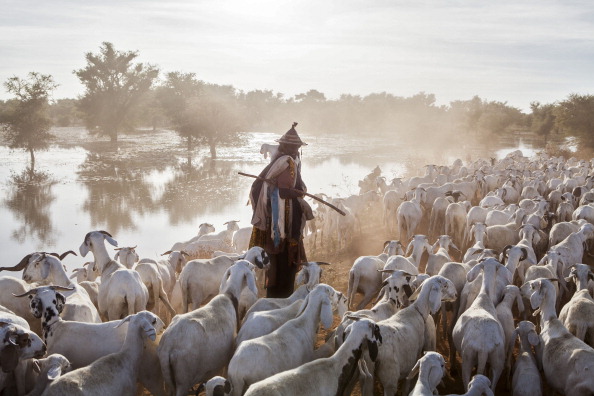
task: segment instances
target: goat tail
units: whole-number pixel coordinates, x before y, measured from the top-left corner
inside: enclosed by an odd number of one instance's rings
[[[136,297],[137,297],[133,292],[128,294],[127,293],[126,298],[128,311],[127,315],[133,315],[146,307],[146,303],[142,309],[137,310],[135,304],[136,306]]]
[[[477,375],[478,374],[483,374],[484,376],[487,361],[489,353],[486,351],[482,350],[478,352]]]
[[[170,354],[167,354],[161,362],[162,372],[166,393],[172,395],[176,394],[175,370],[173,366],[172,361]]]
[[[349,278],[347,294],[348,294],[347,303],[347,308],[350,309],[351,304],[357,291],[359,280],[359,274],[357,274],[353,271],[349,271]]]
[[[188,280],[186,276],[181,276],[181,274],[179,278],[180,286],[182,303],[181,307],[182,313],[187,313],[188,311],[188,296],[189,292],[188,287]]]
[[[161,279],[159,279],[158,282],[158,289],[159,291],[158,296],[172,316],[172,317],[176,315],[176,311],[175,310],[172,306],[165,291],[163,287],[163,283]]]

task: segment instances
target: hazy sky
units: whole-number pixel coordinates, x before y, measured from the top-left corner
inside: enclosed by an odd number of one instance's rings
[[[564,99],[571,93],[594,94],[594,1],[542,1],[354,0],[232,0],[178,0],[54,0],[48,1],[0,0],[0,82],[14,75],[25,76],[30,70],[53,75],[59,86],[53,98],[75,97],[83,93],[83,87],[71,71],[85,66],[85,52],[97,52],[103,40],[112,42],[118,50],[138,50],[140,61],[158,65],[162,71],[195,72],[198,78],[211,83],[230,84],[241,90],[268,89],[290,96],[315,88],[333,100],[343,93],[363,95],[384,91],[400,96],[410,96],[421,91],[436,94],[438,105],[478,95],[483,99],[505,101],[526,111],[533,100],[548,103]],[[10,97],[2,88],[0,100]]]

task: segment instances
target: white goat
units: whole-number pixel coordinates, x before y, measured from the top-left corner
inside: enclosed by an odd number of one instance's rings
[[[347,312],[343,317],[341,322],[335,330],[335,345],[340,347],[345,328],[353,322],[348,316],[355,316],[361,318],[367,318],[377,322],[388,318],[395,314],[400,308],[408,304],[408,298],[413,292],[413,280],[414,276],[403,271],[397,270],[395,271],[390,271],[390,276],[383,281],[382,286],[381,299],[371,309],[359,310],[355,312]]]
[[[570,266],[579,263],[583,263],[583,259],[584,251],[588,241],[594,239],[594,225],[589,223],[588,223],[581,226],[577,232],[571,234],[561,242],[549,248],[550,250],[558,251],[562,258],[563,268],[563,274],[566,275]]]
[[[455,291],[452,282],[440,276],[433,276],[423,282],[419,289],[417,289],[410,299],[415,301],[407,307],[398,311],[395,315],[378,323],[383,340],[376,363],[367,362],[371,372],[375,372],[384,388],[384,394],[391,395],[396,393],[399,380],[405,378],[415,365],[426,342],[427,327],[426,323],[428,316],[439,311],[442,300],[455,300]]]
[[[506,285],[503,298],[496,306],[497,318],[501,325],[502,326],[505,338],[505,344],[506,348],[512,343],[513,345],[514,329],[515,327],[512,309],[514,302],[516,302],[520,316],[524,314],[524,306],[521,293],[518,287],[514,285]],[[506,354],[505,373],[504,377],[509,383],[509,379],[511,370],[511,360],[509,360],[510,355],[508,350],[506,349]]]
[[[466,393],[460,395],[454,394],[446,395],[449,396],[480,396],[484,395],[489,396],[494,396],[494,394],[490,387],[492,386],[490,380],[485,376],[480,374],[476,374],[472,379],[468,385]]]
[[[446,209],[445,218],[445,234],[449,235],[454,243],[462,247],[466,239],[466,219],[467,213],[471,206],[470,201],[463,201],[465,202],[450,203]]]
[[[235,252],[240,253],[247,251],[249,247],[249,243],[253,227],[249,226],[250,227],[243,227],[239,229],[233,234],[232,241],[232,246]]]
[[[559,319],[569,331],[572,334],[592,347],[594,344],[594,300],[589,293],[588,288],[588,281],[594,279],[594,275],[588,265],[579,263],[572,267],[566,281],[572,281],[577,285],[577,290],[568,303],[563,306],[559,315]]]
[[[155,340],[157,332],[154,326],[159,319],[154,314],[147,312],[140,312],[134,315],[129,316],[119,322],[118,327],[129,321],[126,338],[120,351],[110,354],[99,359],[87,366],[67,373],[50,383],[44,392],[43,396],[83,395],[87,396],[94,395],[110,395],[121,394],[130,395],[135,394],[137,379],[143,354],[144,338]]]
[[[432,247],[427,263],[425,271],[429,276],[437,275],[440,270],[446,262],[450,262],[452,260],[449,254],[449,246],[459,251],[458,247],[454,243],[449,235],[440,235],[437,240]],[[434,255],[433,250],[439,245],[437,252]]]
[[[139,274],[148,292],[148,297],[146,309],[160,315],[160,310],[161,306],[159,301],[162,301],[169,314],[173,317],[176,313],[170,303],[164,287],[164,283],[163,276],[168,282],[167,287],[172,289],[174,284],[171,279],[172,274],[170,265],[164,264],[159,264],[156,260],[144,257],[141,261],[134,248],[128,247],[121,247],[118,251],[114,259],[119,258],[120,262],[128,268],[133,269]],[[183,258],[183,254],[177,255]]]
[[[300,285],[288,298],[260,298],[253,304],[245,314],[245,319],[249,318],[250,314],[257,312],[276,309],[288,306],[297,300],[301,300],[305,298],[310,291],[320,282],[322,271],[321,265],[328,265],[328,263],[322,262],[308,262],[302,263],[302,267],[296,276],[295,284]]]
[[[590,395],[594,393],[594,377],[589,373],[594,365],[594,350],[569,332],[557,317],[555,309],[556,294],[552,282],[547,279],[538,279],[527,282],[531,290],[530,302],[533,309],[539,309],[542,329],[540,335],[542,347],[542,366],[547,383],[556,391],[568,395]]]
[[[542,396],[542,380],[538,368],[536,358],[532,350],[531,345],[537,347],[540,343],[539,335],[536,333],[534,324],[528,321],[522,321],[514,331],[510,340],[510,345],[508,345],[508,360],[510,360],[515,342],[518,337],[520,341],[520,350],[514,368],[512,382],[512,391],[514,396]]]
[[[279,145],[277,144],[270,144],[264,143],[263,145],[262,143],[260,150],[260,154],[264,155],[265,160],[269,157],[271,162],[275,157],[278,151]]]
[[[38,373],[34,387],[28,392],[26,396],[37,396],[41,395],[49,383],[53,381],[62,375],[70,371],[71,367],[70,362],[63,355],[57,354],[53,354],[43,359],[35,359],[33,363],[33,370]]]
[[[205,223],[200,224],[198,232],[196,236],[186,241],[182,242],[177,242],[171,247],[170,251],[184,251],[187,246],[191,243],[195,242],[203,236],[215,232],[215,227],[211,224]]]
[[[285,307],[264,311],[254,312],[247,316],[242,324],[235,340],[235,348],[240,345],[242,341],[253,339],[270,333],[278,328],[288,321],[294,319],[300,311],[302,303],[302,300],[298,300]]]
[[[46,346],[38,336],[27,328],[23,327],[18,324],[4,321],[0,321],[0,338],[1,342],[0,347],[0,392],[4,389],[9,379],[22,361],[33,358],[40,358],[45,354]],[[24,392],[24,385],[22,389]]]
[[[356,293],[362,293],[363,297],[357,306],[357,310],[361,309],[367,305],[379,291],[381,287],[382,276],[379,271],[383,269],[385,264],[384,260],[377,256],[361,256],[355,260],[349,272],[348,289],[347,293],[348,299],[348,304],[349,310],[354,300]]]
[[[230,395],[232,390],[230,381],[220,376],[216,376],[201,384],[196,392],[196,394],[200,393],[201,391],[205,391],[205,396],[226,396]]]
[[[360,359],[365,347],[374,361],[378,352],[378,345],[383,341],[378,327],[374,322],[367,319],[360,319],[347,328],[344,342],[334,355],[328,358],[318,359],[293,369],[281,372],[265,379],[250,386],[245,395],[252,396],[277,395],[275,396],[308,395],[331,396],[343,393],[347,387],[350,380],[360,366]]]
[[[268,265],[270,261],[265,251],[260,247],[255,246],[242,255],[237,258],[233,258],[228,256],[220,256],[209,259],[197,259],[189,261],[184,267],[181,272],[179,278],[182,295],[182,312],[185,313],[189,311],[189,305],[192,304],[192,309],[196,309],[213,297],[218,294],[221,280],[227,269],[240,259],[244,259],[260,268]]]
[[[454,327],[452,336],[456,349],[462,357],[462,380],[465,387],[469,385],[472,370],[476,365],[478,374],[484,374],[487,362],[491,368],[491,388],[494,390],[505,364],[506,351],[505,336],[501,325],[497,318],[497,312],[493,302],[495,290],[496,277],[498,272],[503,272],[511,284],[512,276],[509,270],[493,258],[488,258],[471,269],[467,276],[468,282],[472,281],[483,271],[482,287],[479,294],[472,304],[458,319]]]
[[[115,353],[121,349],[125,340],[126,327],[115,327],[116,322],[90,323],[63,320],[60,316],[67,298],[61,293],[65,288],[58,286],[43,286],[31,290],[17,297],[29,296],[29,299],[21,299],[29,302],[32,314],[41,319],[44,339],[47,345],[48,353],[59,353],[67,358],[74,369],[87,366],[98,359],[111,353]],[[139,381],[154,395],[164,395],[163,382],[155,350],[156,343],[147,343],[144,348]],[[165,324],[158,318],[156,327],[159,332]],[[146,318],[153,318],[153,314],[143,311]],[[100,339],[102,342],[88,342],[92,339]],[[85,347],[81,348],[84,343]]]
[[[233,343],[238,325],[238,302],[243,288],[248,287],[252,292],[257,293],[255,281],[250,262],[245,260],[239,260],[224,273],[220,286],[220,294],[216,296],[206,305],[189,313],[176,315],[170,325],[163,334],[157,350],[163,374],[168,392],[177,396],[187,395],[188,391],[194,384],[206,381],[227,365],[233,352]]]
[[[437,391],[437,387],[442,380],[445,373],[445,360],[441,354],[431,351],[425,353],[417,362],[408,376],[406,380],[411,380],[418,375],[418,379],[415,386],[409,396],[433,396]]]
[[[320,322],[328,330],[333,323],[333,311],[338,308],[342,296],[330,286],[319,283],[303,302],[300,312],[296,318],[287,322],[282,326],[273,332],[264,336],[242,342],[229,362],[228,373],[233,389],[233,396],[241,395],[248,386],[280,372],[294,368],[313,360],[317,329]],[[261,362],[258,366],[254,366],[253,362]],[[345,312],[339,312],[340,316]]]
[[[83,257],[90,251],[94,254],[94,265],[101,274],[101,283],[99,287],[98,306],[100,315],[109,320],[121,319],[126,316],[145,310],[148,299],[148,291],[137,271],[128,269],[110,258],[105,246],[105,241],[117,247],[117,242],[106,231],[93,231],[86,234],[83,242],[78,249]]]
[[[409,201],[405,201],[398,207],[397,214],[399,237],[401,241],[408,241],[415,233],[423,217],[423,210],[422,205],[426,199],[426,191],[422,188],[416,188],[414,192],[414,197]]]
[[[98,312],[86,290],[83,288],[70,282],[60,258],[64,258],[69,253],[75,252],[69,251],[60,256],[56,254],[50,254],[43,252],[38,252],[30,254],[24,257],[19,264],[10,270],[15,270],[19,268],[23,270],[22,279],[29,283],[35,283],[38,285],[55,285],[70,288],[66,295],[70,299],[64,308],[64,319],[83,322],[100,323],[101,319]]]

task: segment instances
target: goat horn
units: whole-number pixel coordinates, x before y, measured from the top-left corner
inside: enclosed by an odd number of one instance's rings
[[[59,286],[55,285],[57,286],[49,286],[50,289],[56,291],[56,290],[61,291],[70,291],[75,290],[75,287],[70,288],[66,287]]]
[[[349,319],[356,321],[358,321],[362,318],[357,316],[351,315],[347,315],[346,317]]]
[[[33,253],[26,256],[16,265],[12,267],[0,267],[0,271],[4,270],[11,271],[20,271],[26,268],[28,264],[28,262]]]
[[[184,251],[180,251],[181,254],[189,257],[190,255],[190,254]]]
[[[11,293],[16,297],[23,297],[29,295],[38,293],[37,292],[37,288],[33,288],[35,289],[30,289],[30,290],[22,294],[18,294]]]
[[[319,265],[331,265],[330,263],[326,262],[322,262],[316,261],[315,263]]]
[[[73,251],[71,250],[65,252],[60,255],[59,254],[59,259],[62,260],[69,254],[72,254],[76,256],[78,255]]]
[[[112,237],[112,235],[106,231],[100,230],[101,231],[97,231],[99,232],[110,237]]]
[[[173,251],[169,250],[167,251],[160,255],[162,256],[171,254],[172,252]]]

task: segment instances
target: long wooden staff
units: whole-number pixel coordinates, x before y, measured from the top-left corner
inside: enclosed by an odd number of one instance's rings
[[[333,205],[328,202],[327,202],[312,194],[310,194],[301,190],[290,188],[288,189],[298,193],[303,194],[319,202],[328,206],[336,211],[345,217],[346,213],[345,212]],[[264,181],[273,185],[275,185],[275,183],[269,179],[263,178],[259,176],[245,173],[241,172],[238,172],[238,174],[249,177]]]

